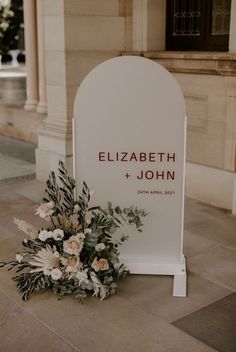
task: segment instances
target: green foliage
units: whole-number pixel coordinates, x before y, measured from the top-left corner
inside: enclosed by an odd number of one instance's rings
[[[51,286],[50,280],[48,276],[44,276],[42,272],[38,273],[34,273],[24,272],[19,275],[14,277],[13,276],[13,280],[17,282],[17,286],[22,296],[23,301],[27,301],[30,295],[35,293],[42,289],[44,289]]]
[[[60,191],[63,192],[63,198],[62,207],[63,213],[67,216],[73,215],[75,202],[74,198],[75,186],[75,180],[69,176],[68,175],[64,165],[60,160],[59,165],[59,176],[58,176],[61,182],[62,186],[61,188],[60,186]]]
[[[50,174],[46,184],[47,184],[46,192],[48,196],[48,198],[45,197],[44,200],[46,202],[52,201],[54,204],[55,209],[54,212],[55,215],[61,214],[62,215],[63,214],[63,210],[61,206],[61,198],[60,188],[57,183],[56,177],[54,172],[50,172],[52,173]]]

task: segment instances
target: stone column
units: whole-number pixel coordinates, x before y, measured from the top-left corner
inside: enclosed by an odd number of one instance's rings
[[[224,167],[226,170],[235,171],[236,167],[236,76],[225,76],[226,83],[227,89],[227,115],[226,126],[225,147],[225,160]]]
[[[133,0],[133,51],[146,51],[165,50],[165,32],[166,4],[166,0]]]
[[[46,84],[45,65],[44,44],[44,27],[43,8],[43,4],[42,0],[36,0],[37,14],[37,26],[38,58],[38,77],[39,83],[38,81],[39,87],[38,86],[39,92],[39,100],[37,108],[37,112],[44,114],[47,112],[46,91]]]
[[[47,98],[47,107],[48,115],[38,133],[38,147],[36,151],[36,169],[37,179],[43,181],[47,178],[50,171],[58,169],[58,160],[64,161],[69,171],[72,171],[73,150],[72,143],[72,128],[73,106],[74,98],[77,90],[82,80],[89,71],[94,67],[105,60],[118,55],[124,50],[124,33],[125,21],[124,16],[120,13],[119,0],[101,0],[97,1],[91,0],[59,0],[61,1],[38,0],[43,2],[43,13],[45,28],[45,46],[46,70]]]
[[[25,29],[24,33],[25,37],[25,44],[26,66],[27,77],[26,81],[27,89],[26,88],[27,99],[25,105],[25,109],[31,111],[36,109],[38,102],[38,80],[37,57],[37,37],[36,14],[36,5],[35,0],[24,0],[23,4],[24,8],[24,23]]]
[[[230,27],[229,44],[229,51],[235,53],[236,51],[236,0],[231,0],[231,12]]]
[[[148,0],[134,0],[133,3],[133,51],[146,51],[147,49],[147,32],[148,10]]]

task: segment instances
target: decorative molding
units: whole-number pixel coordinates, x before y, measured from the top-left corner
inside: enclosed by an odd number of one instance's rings
[[[133,55],[131,54],[142,56],[153,60],[164,66],[168,71],[175,73],[203,74],[217,75],[230,76],[236,76],[236,53],[232,53],[212,52],[213,53],[205,52],[171,52],[166,51],[150,52],[145,52],[140,48],[137,47],[135,52],[127,52],[123,54],[128,55]]]
[[[41,135],[42,136],[50,136],[54,138],[65,139],[65,138],[71,140],[72,138],[72,120],[65,120],[67,121],[57,120],[48,118],[44,120],[43,124],[39,130],[38,133],[39,139]]]

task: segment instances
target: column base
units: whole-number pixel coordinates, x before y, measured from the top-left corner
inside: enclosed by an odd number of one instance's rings
[[[38,101],[34,100],[27,100],[24,106],[24,109],[27,111],[35,111],[37,107],[38,103]]]
[[[195,163],[191,162],[186,162],[186,195],[189,197],[213,206],[230,210],[233,208],[233,213],[236,214],[236,183],[234,184],[236,176],[236,173],[229,171]]]
[[[47,118],[38,132],[38,147],[36,150],[36,176],[38,180],[44,182],[47,180],[48,176],[51,171],[55,171],[57,174],[58,168],[58,164],[59,160],[63,161],[65,164],[69,173],[73,176],[72,169],[73,171],[72,148],[72,122],[70,121],[63,122],[59,120],[52,120]]]
[[[36,111],[41,114],[46,114],[47,112],[47,104],[45,103],[39,103],[37,106]]]
[[[72,169],[73,165],[72,156],[67,156],[60,154],[55,153],[51,151],[36,149],[36,179],[42,182],[45,182],[48,178],[49,175],[51,171],[54,171],[57,176],[58,165],[59,161],[63,161],[66,166],[67,169],[69,174],[71,175],[73,174]]]

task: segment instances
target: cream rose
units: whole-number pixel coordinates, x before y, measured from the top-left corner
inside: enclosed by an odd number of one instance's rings
[[[107,260],[103,258],[102,258],[98,260],[97,261],[97,257],[96,257],[93,262],[91,266],[92,266],[92,267],[96,272],[100,271],[104,271],[109,269],[109,265]]]
[[[78,270],[82,265],[82,264],[79,259],[78,257],[72,256],[68,258],[67,257],[67,261],[66,263],[67,267],[66,267],[65,271],[69,273],[75,272],[79,271]]]
[[[51,201],[50,202],[41,204],[36,210],[36,213],[34,214],[38,215],[42,218],[47,219],[49,216],[53,214],[54,210],[53,211],[54,207],[54,203]]]
[[[83,239],[81,239],[79,235],[72,235],[68,240],[63,242],[63,246],[64,252],[69,254],[72,255],[79,255],[83,247]]]
[[[58,280],[62,277],[62,273],[60,269],[58,268],[54,268],[56,269],[52,269],[50,273],[51,276],[53,280]]]

